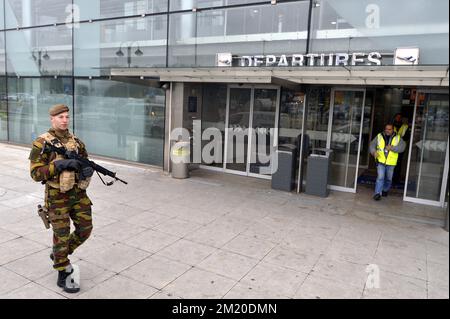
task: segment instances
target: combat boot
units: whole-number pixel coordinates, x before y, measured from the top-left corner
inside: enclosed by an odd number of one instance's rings
[[[68,265],[64,270],[60,271],[58,271],[58,275],[57,284],[59,287],[63,288],[64,291],[68,293],[76,293],[80,291],[79,283],[77,283],[74,279],[72,275],[74,272],[72,265]]]

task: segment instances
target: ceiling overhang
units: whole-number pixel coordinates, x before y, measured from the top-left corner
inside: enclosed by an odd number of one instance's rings
[[[340,67],[313,67],[259,68],[251,67],[221,68],[217,67],[213,68],[111,68],[111,76],[135,76],[158,79],[162,82],[187,82],[242,83],[273,84],[284,86],[297,86],[301,84],[328,84],[351,85],[384,85],[407,86],[430,86],[449,87],[449,66],[344,66]]]

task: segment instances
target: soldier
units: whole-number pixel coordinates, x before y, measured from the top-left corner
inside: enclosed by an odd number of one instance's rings
[[[53,144],[58,147],[64,146],[68,150],[76,152],[87,159],[88,155],[84,143],[68,131],[69,119],[69,109],[65,104],[53,105],[49,110],[51,125],[49,131],[39,136],[33,143],[29,158],[30,162],[30,173],[33,180],[45,184],[45,205],[48,211],[48,217],[53,229],[53,251],[50,256],[54,263],[53,269],[58,270],[58,276],[57,285],[70,293],[79,292],[79,286],[69,285],[66,280],[74,271],[68,256],[90,236],[93,227],[92,222],[91,207],[92,203],[85,192],[94,170],[90,167],[84,168],[82,174],[89,178],[82,180],[78,179],[81,163],[74,159],[65,159],[59,154],[42,152],[44,142]],[[72,220],[75,227],[74,232],[70,233],[70,220]]]

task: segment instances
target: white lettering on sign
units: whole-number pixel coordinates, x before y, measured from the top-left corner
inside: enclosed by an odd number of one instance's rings
[[[372,52],[368,53],[360,52],[355,52],[353,53],[324,53],[318,54],[314,53],[285,55],[285,54],[279,56],[271,55],[260,55],[236,57],[233,58],[240,60],[239,66],[244,67],[281,67],[318,66],[345,66],[350,65],[354,66],[359,65],[382,65],[382,55],[378,52]]]

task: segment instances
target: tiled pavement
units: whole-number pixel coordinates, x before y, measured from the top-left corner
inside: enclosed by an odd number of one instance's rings
[[[74,254],[72,261],[81,267],[82,290],[76,295],[68,295],[55,285],[57,273],[52,270],[50,261],[51,231],[46,231],[36,213],[36,205],[43,200],[43,186],[30,180],[28,169],[28,149],[0,143],[0,294],[0,298],[287,298],[449,298],[449,234],[439,226],[413,221],[417,219],[429,221],[443,213],[437,209],[404,203],[394,196],[375,203],[370,200],[370,192],[361,192],[355,195],[333,192],[325,199],[270,190],[270,182],[197,170],[186,180],[173,179],[157,169],[130,166],[104,161],[98,161],[116,172],[130,185],[117,184],[105,188],[96,177],[88,192],[94,204],[94,229],[92,237]],[[368,279],[373,278],[380,288],[372,288]]]

